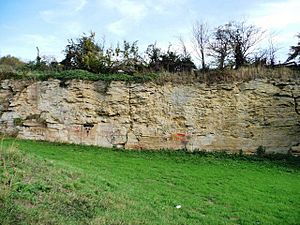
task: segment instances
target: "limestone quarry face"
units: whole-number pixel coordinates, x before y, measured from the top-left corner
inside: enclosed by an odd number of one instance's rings
[[[0,129],[1,133],[12,135],[25,139],[43,140],[131,149],[186,149],[192,151],[197,150],[237,152],[241,150],[245,152],[255,152],[259,146],[264,146],[268,152],[276,152],[285,153],[289,151],[298,152],[300,147],[300,81],[280,82],[281,81],[255,80],[240,83],[211,85],[202,84],[180,85],[169,84],[159,85],[153,83],[139,84],[128,84],[124,82],[113,82],[109,84],[102,82],[76,80],[64,81],[57,80],[39,81],[3,80],[0,84]]]

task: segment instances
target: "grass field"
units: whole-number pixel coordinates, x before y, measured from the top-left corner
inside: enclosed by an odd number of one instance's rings
[[[222,154],[186,153],[182,151],[173,152],[165,151],[160,152],[146,151],[124,151],[85,146],[72,145],[5,139],[0,148],[0,224],[123,224],[256,224],[300,224],[300,163],[299,159],[289,157],[285,158],[269,159],[244,156],[230,156]],[[181,204],[181,208],[175,207]]]

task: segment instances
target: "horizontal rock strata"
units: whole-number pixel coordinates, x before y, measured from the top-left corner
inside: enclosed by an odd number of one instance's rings
[[[211,85],[202,84],[180,85],[169,84],[159,85],[152,83],[139,84],[135,83],[115,82],[111,83],[75,80],[65,81],[56,80],[40,81],[4,80],[0,82],[0,132],[26,139],[43,140],[133,149],[186,149],[191,151],[198,150],[239,152],[241,149],[245,152],[255,152],[259,146],[265,146],[267,151],[285,153],[291,151],[297,154],[300,150],[300,81],[291,81],[287,82],[262,80],[254,80],[240,83]]]

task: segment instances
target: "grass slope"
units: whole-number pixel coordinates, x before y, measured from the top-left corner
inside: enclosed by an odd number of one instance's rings
[[[0,224],[211,224],[299,224],[300,218],[300,167],[298,159],[284,160],[276,160],[209,154],[190,154],[183,152],[171,152],[121,151],[87,146],[69,145],[8,139],[2,143],[0,154]],[[175,207],[181,205],[180,210]]]

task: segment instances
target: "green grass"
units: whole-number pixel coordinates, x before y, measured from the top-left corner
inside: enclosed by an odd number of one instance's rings
[[[300,224],[300,163],[299,159],[287,157],[267,158],[230,156],[222,154],[193,154],[180,151],[175,152],[165,151],[160,152],[148,151],[124,151],[85,146],[7,139],[1,144],[0,161],[0,224],[211,224]],[[176,205],[181,205],[181,209],[177,209]]]
[[[17,79],[39,80],[43,81],[51,78],[53,79],[66,80],[77,79],[84,80],[99,81],[99,80],[108,82],[115,81],[137,82],[140,83],[151,81],[156,79],[159,75],[156,73],[150,73],[130,75],[125,73],[100,74],[93,73],[83,70],[77,69],[73,70],[57,71],[40,71],[36,70],[22,71],[13,70],[1,71],[0,67],[0,79],[14,78]]]
[[[231,84],[235,82],[252,80],[257,79],[268,79],[270,80],[275,79],[283,81],[299,80],[300,76],[300,69],[292,69],[284,67],[273,68],[249,66],[247,67],[243,67],[237,70],[227,69],[223,70],[213,69],[207,71],[187,72],[179,72],[175,73],[165,72],[138,72],[132,75],[124,73],[110,73],[106,74],[98,73],[94,73],[80,69],[57,71],[46,70],[44,71],[39,70],[21,69],[12,68],[12,66],[0,65],[0,80],[7,79],[37,80],[44,81],[50,79],[58,79],[64,81],[74,79],[97,81],[104,81],[108,83],[112,81],[122,81],[136,83],[153,82],[160,85],[167,83],[172,83],[176,85],[183,84],[206,83],[206,84],[229,83]]]
[[[126,74],[119,73],[121,74],[99,74],[93,73],[83,70],[75,69],[77,70],[67,70],[59,72],[49,71],[50,72],[36,71],[32,71],[28,76],[33,79],[42,80],[46,80],[50,78],[64,80],[76,79],[87,80],[96,81],[100,80],[109,82],[114,81],[138,82],[143,82],[150,81],[156,78],[159,75],[154,73],[140,74],[132,75]]]

